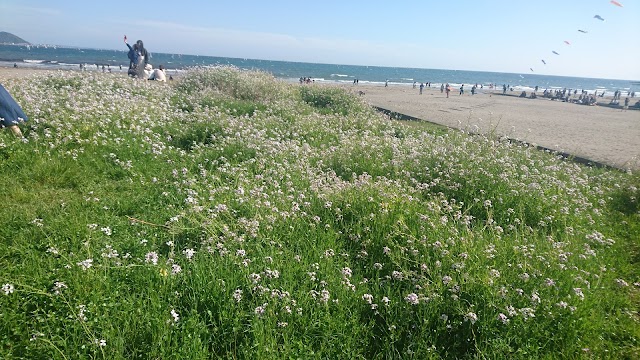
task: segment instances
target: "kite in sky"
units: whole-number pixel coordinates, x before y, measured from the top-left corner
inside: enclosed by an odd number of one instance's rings
[[[618,7],[623,8],[623,5],[618,1],[614,0],[610,0],[610,4],[614,5]],[[603,22],[606,20],[601,16],[597,14],[593,16],[593,18]],[[577,31],[584,34],[587,34],[588,32],[587,30],[579,29]],[[564,43],[569,46],[571,46],[571,45],[570,41],[564,40]],[[547,65],[546,61],[542,58],[541,61],[544,65]],[[552,51],[552,53],[556,55],[561,55],[556,51]],[[534,72],[534,68],[530,68],[531,72]]]

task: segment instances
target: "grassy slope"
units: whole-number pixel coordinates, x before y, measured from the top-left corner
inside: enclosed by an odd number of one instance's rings
[[[263,74],[221,69],[188,73],[180,83],[166,86],[97,74],[61,74],[7,84],[32,119],[24,128],[27,144],[13,139],[7,131],[0,133],[0,180],[5,191],[0,196],[3,218],[0,228],[0,283],[13,286],[13,293],[0,293],[0,358],[296,358],[577,358],[635,358],[638,354],[638,250],[638,176],[581,167],[535,151],[496,140],[443,131],[431,132],[384,119],[341,90],[283,85]]]

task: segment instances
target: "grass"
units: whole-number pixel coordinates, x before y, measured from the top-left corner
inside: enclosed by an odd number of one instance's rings
[[[59,359],[84,358],[128,359],[289,358],[435,358],[597,358],[639,358],[639,176],[634,173],[584,167],[516,143],[386,119],[343,90],[311,85],[286,85],[264,74],[225,67],[190,71],[173,84],[137,81],[105,74],[59,73],[12,81],[5,85],[32,118],[22,126],[27,142],[17,140],[7,131],[0,132],[0,169],[2,218],[0,241],[0,358]]]

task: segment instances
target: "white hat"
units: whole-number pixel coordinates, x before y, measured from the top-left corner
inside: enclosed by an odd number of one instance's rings
[[[145,66],[145,70],[152,70],[152,65],[150,64],[146,64]]]

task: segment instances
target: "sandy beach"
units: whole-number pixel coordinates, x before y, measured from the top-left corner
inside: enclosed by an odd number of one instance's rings
[[[363,92],[362,97],[371,105],[449,127],[460,128],[478,133],[485,133],[489,132],[580,157],[622,169],[640,169],[640,111],[631,109],[627,111],[601,106],[588,106],[549,100],[540,98],[536,99],[518,98],[515,91],[508,96],[501,95],[501,91],[492,91],[486,88],[475,95],[470,95],[470,85],[463,96],[458,95],[457,89],[453,89],[449,98],[437,88],[425,88],[422,95],[410,86],[391,85],[388,87],[362,84],[354,85],[341,85],[356,93]],[[0,68],[0,83],[8,79],[34,75],[53,70],[44,70],[21,68]],[[602,104],[608,103],[610,99],[599,99]],[[631,99],[630,105],[634,105],[639,98]]]
[[[555,150],[623,169],[640,169],[640,111],[631,109],[627,111],[601,106],[587,106],[539,98],[535,99],[519,98],[514,90],[509,97],[502,95],[500,91],[493,91],[486,89],[475,95],[470,95],[470,86],[465,86],[465,94],[460,96],[458,89],[452,90],[449,98],[437,88],[426,88],[420,96],[418,88],[414,89],[410,86],[376,86],[357,84],[359,85],[344,85],[355,92],[364,92],[363,96],[371,105],[449,127],[466,129],[478,133],[492,132],[532,144]],[[597,99],[603,104],[607,104],[611,99]],[[630,100],[630,106],[640,99],[636,98]]]

